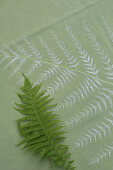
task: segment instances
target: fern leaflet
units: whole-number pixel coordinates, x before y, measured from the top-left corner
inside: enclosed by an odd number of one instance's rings
[[[65,145],[64,146],[63,141],[65,138],[63,135],[65,132],[61,129],[65,127],[61,124],[61,121],[57,119],[57,115],[53,114],[53,112],[51,108],[55,106],[57,104],[50,104],[50,103],[53,99],[50,98],[50,96],[45,94],[46,90],[40,91],[41,85],[41,84],[33,86],[33,85],[25,75],[23,73],[24,79],[24,86],[20,87],[22,93],[17,93],[19,98],[21,102],[20,104],[16,103],[14,104],[16,105],[15,109],[20,112],[23,116],[23,117],[17,120],[20,134],[22,135],[24,139],[16,145],[24,145],[23,148],[27,151],[29,150],[38,153],[42,159],[46,158],[50,160],[52,163],[58,167],[62,167],[65,170],[73,170],[76,168],[71,164],[75,161],[70,161],[69,159],[71,154],[69,153],[68,152],[69,147]]]

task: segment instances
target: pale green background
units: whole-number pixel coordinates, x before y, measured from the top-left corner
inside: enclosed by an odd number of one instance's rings
[[[22,78],[21,71],[23,71],[34,82],[43,80],[42,81],[43,87],[49,89],[49,86],[52,86],[54,92],[51,91],[51,96],[53,96],[58,104],[59,110],[57,112],[65,122],[68,122],[66,130],[68,131],[67,136],[66,143],[70,145],[70,150],[72,154],[72,158],[75,160],[76,170],[113,170],[113,125],[104,118],[107,117],[112,121],[112,116],[109,114],[113,112],[113,94],[104,90],[107,89],[113,91],[113,71],[112,67],[113,63],[113,2],[112,0],[105,0],[101,1],[97,0],[34,0],[16,0],[8,1],[4,0],[0,0],[0,42],[1,46],[0,59],[0,134],[0,170],[53,170],[48,161],[41,163],[37,156],[28,152],[26,153],[15,145],[21,138],[19,135],[17,128],[16,121],[20,116],[13,108],[14,102],[18,100],[16,93],[19,89],[19,87],[23,82],[17,82]],[[68,81],[63,73],[64,69],[72,70],[71,65],[67,60],[65,54],[58,46],[55,39],[52,36],[51,32],[52,30],[65,45],[69,53],[76,58],[76,63],[80,63],[75,69],[76,75],[72,75],[73,78],[70,77]],[[85,65],[86,61],[81,56],[80,51],[71,39],[71,38],[66,31],[65,24],[69,25],[80,44],[82,44],[81,49],[85,49],[86,53],[82,54],[86,57],[88,64],[88,57],[90,54],[89,65]],[[80,112],[84,111],[84,114],[87,115],[84,110],[88,105],[90,103],[94,104],[92,100],[96,100],[100,105],[102,111],[101,113],[98,106],[96,112],[92,106],[92,117],[90,111],[88,113],[88,117],[81,117],[81,122],[76,123],[76,121],[72,122],[78,116],[80,116]],[[12,77],[11,75],[18,66],[19,64],[18,60],[12,63],[10,63],[16,55],[10,51],[15,51],[19,58],[19,62],[26,58],[25,64],[23,64],[21,69],[19,70]],[[23,39],[26,35],[30,43],[38,49],[42,58],[38,60],[30,47],[25,42]],[[84,83],[87,78],[91,78],[94,82],[89,86],[90,92],[89,94],[87,90],[88,97],[84,92],[80,85],[84,85]],[[43,79],[43,75],[50,68],[52,64],[57,67],[60,66],[60,70],[52,76],[52,73]],[[90,131],[93,132],[92,128],[98,129],[99,135],[95,131],[96,141],[92,135],[91,140],[87,138],[87,143],[82,137]],[[74,98],[70,98],[68,101],[68,105],[66,106],[65,101],[66,97],[73,92],[71,91],[75,91],[79,94],[80,100],[77,97],[74,104]],[[63,81],[60,75],[63,75],[65,82],[62,87],[59,81],[59,88],[53,87],[51,83],[58,81],[56,75]],[[106,154],[99,161],[90,166],[88,164],[93,158],[101,153]],[[93,69],[94,63],[99,71],[96,76],[89,72],[88,68],[92,67]],[[53,50],[54,52],[62,63],[57,65],[51,58],[55,54],[50,54]],[[49,54],[39,40],[40,36],[47,44],[50,49],[50,53]],[[90,35],[86,32],[83,26],[83,20],[87,24],[90,29],[92,34]],[[33,69],[33,63],[39,60],[43,65]],[[95,78],[100,82],[102,86],[96,89],[94,86]],[[80,138],[83,142],[83,148],[81,145],[77,148],[75,144]],[[97,126],[99,124],[105,130],[106,136],[104,136],[104,131],[99,130]],[[96,50],[94,45],[96,41],[98,42],[97,46],[103,54]],[[103,126],[102,122],[106,123],[110,129],[110,133],[107,127]],[[99,94],[104,100],[105,104],[98,98]],[[13,56],[3,61],[3,57],[8,56]],[[102,17],[103,15],[107,26],[105,26]],[[29,72],[31,68],[34,71],[30,74]],[[94,33],[96,35],[96,39],[94,43]],[[81,94],[83,94],[85,98],[83,101]],[[15,44],[22,47],[20,50]],[[94,92],[91,90],[91,85],[94,88]],[[106,57],[107,65],[104,60],[104,57]],[[63,108],[62,103],[64,103],[64,111]],[[10,48],[8,50],[5,45]],[[27,57],[30,53],[31,57]],[[109,67],[111,69],[109,75]],[[103,92],[105,96],[101,96]],[[5,51],[5,56],[2,55]],[[105,149],[108,148],[109,152]],[[82,92],[79,91],[81,88]]]

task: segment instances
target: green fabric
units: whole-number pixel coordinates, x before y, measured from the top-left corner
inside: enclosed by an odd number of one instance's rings
[[[48,161],[41,162],[37,155],[35,155],[29,152],[25,152],[15,145],[21,140],[17,127],[16,121],[20,116],[13,108],[14,104],[13,103],[18,100],[16,93],[19,89],[20,84],[22,85],[23,81],[21,72],[24,72],[34,83],[42,82],[42,87],[47,89],[47,93],[50,93],[57,103],[55,111],[65,123],[67,132],[66,137],[66,144],[70,145],[70,152],[72,153],[72,157],[75,161],[76,170],[113,170],[113,84],[113,59],[112,55],[113,49],[113,21],[112,23],[113,14],[112,10],[113,4],[113,0],[105,0],[101,1],[97,0],[56,0],[48,0],[44,1],[40,0],[29,0],[4,1],[6,0],[0,2],[0,52],[0,106],[1,110],[0,119],[0,170],[56,170],[56,168],[52,168]]]

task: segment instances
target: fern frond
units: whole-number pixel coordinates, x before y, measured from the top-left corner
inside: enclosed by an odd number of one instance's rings
[[[69,153],[68,152],[68,146],[63,144],[63,142],[65,138],[63,135],[65,132],[62,130],[64,127],[61,122],[61,121],[57,119],[57,115],[52,113],[54,112],[50,109],[56,105],[57,104],[50,104],[50,102],[54,99],[48,98],[51,96],[45,94],[46,90],[40,91],[41,85],[35,85],[34,87],[27,77],[23,74],[24,78],[24,84],[25,85],[20,88],[22,92],[23,93],[17,93],[18,96],[21,102],[20,104],[16,103],[14,104],[16,105],[15,109],[20,112],[23,116],[23,117],[17,120],[18,126],[20,133],[23,137],[23,140],[19,143],[16,145],[24,145],[23,148],[27,151],[29,150],[38,153],[41,157],[42,158],[47,158],[54,164],[58,167],[62,167],[65,170],[73,170],[76,168],[71,164],[74,162],[69,160],[71,154]]]

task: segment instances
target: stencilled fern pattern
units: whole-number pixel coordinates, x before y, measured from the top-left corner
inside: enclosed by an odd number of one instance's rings
[[[100,70],[96,69],[96,64],[94,64],[93,58],[89,55],[87,51],[84,49],[82,44],[80,44],[79,40],[78,40],[71,29],[67,24],[66,26],[66,30],[72,40],[72,41],[77,49],[80,55],[80,59],[81,58],[83,62],[86,67],[88,73],[93,75],[97,77],[97,75],[99,71]]]
[[[98,136],[99,137],[101,141],[103,135],[105,138],[107,133],[109,133],[110,136],[111,134],[111,127],[109,126],[113,126],[113,120],[107,117],[103,118],[108,121],[107,122],[107,124],[105,121],[101,121],[100,124],[96,124],[96,127],[90,127],[92,128],[87,131],[89,132],[87,132],[78,139],[77,139],[75,143],[76,147],[83,147],[83,146],[88,144],[88,142],[91,143],[94,137],[95,142]]]
[[[105,78],[111,80],[113,79],[113,66],[111,62],[110,63],[110,58],[106,53],[101,44],[97,41],[97,37],[96,37],[95,33],[92,32],[84,20],[83,22],[83,27],[86,32],[88,35],[90,39],[90,41],[94,49],[99,55],[104,65],[105,65],[103,69],[104,69]]]
[[[113,43],[113,30],[111,29],[109,24],[104,17],[105,16],[101,16],[105,29],[112,43]]]
[[[76,68],[79,64],[80,63],[76,62],[76,58],[73,56],[71,54],[67,49],[65,44],[64,43],[64,42],[59,39],[58,38],[56,34],[52,31],[51,30],[52,37],[55,39],[58,46],[65,56],[66,58],[70,68],[76,69]]]
[[[65,68],[64,68],[61,74],[58,75],[60,76],[56,76],[57,80],[58,81],[54,81],[52,84],[51,82],[49,86],[47,86],[47,90],[51,95],[51,93],[55,93],[60,87],[64,87],[67,81],[70,82],[70,79],[73,79],[74,76],[76,76],[76,74],[73,70],[69,70]]]
[[[24,38],[25,43],[27,44],[29,48],[32,53],[32,55],[36,58],[34,61],[34,62],[31,67],[28,71],[27,75],[30,75],[34,70],[35,72],[35,68],[36,70],[38,66],[41,66],[41,62],[36,59],[41,59],[42,59],[42,56],[41,56],[39,51],[38,48],[37,48],[26,38]]]
[[[110,108],[112,109],[112,104],[113,106],[112,101],[113,91],[110,90],[109,92],[109,89],[102,88],[100,92],[99,90],[96,96],[93,96],[95,97],[91,100],[93,101],[88,102],[88,103],[79,113],[78,112],[76,116],[76,113],[72,118],[67,121],[65,121],[66,125],[69,126],[73,126],[73,124],[77,124],[82,121],[86,118],[90,116],[89,115],[91,116],[101,113],[105,110],[107,111],[109,107]],[[104,100],[103,96],[106,96]]]
[[[41,74],[41,76],[40,80],[38,80],[34,83],[36,84],[42,82],[44,80],[48,81],[46,80],[53,75],[55,75],[59,70],[60,72],[60,68],[57,66],[52,65],[49,69],[48,67],[48,70],[45,70],[45,72]]]
[[[62,63],[62,60],[59,59],[58,56],[57,57],[53,50],[50,49],[44,40],[40,37],[38,37],[39,40],[41,44],[44,48],[48,54],[48,55],[53,63],[58,65]]]
[[[103,149],[103,150],[99,152],[96,156],[94,156],[88,164],[90,165],[90,166],[94,164],[98,164],[101,160],[106,159],[108,156],[110,159],[111,154],[113,151],[113,142],[112,145],[106,145]]]
[[[98,35],[94,28],[90,26],[90,22],[87,23],[85,19],[80,22],[81,32],[74,30],[72,23],[64,22],[58,30],[54,26],[48,30],[43,33],[35,33],[34,35],[26,36],[20,41],[11,43],[9,46],[1,46],[0,53],[0,66],[3,65],[4,67],[4,71],[6,71],[10,68],[11,72],[9,74],[10,79],[17,76],[17,83],[22,83],[23,79],[21,76],[20,71],[24,72],[27,77],[31,76],[34,80],[34,84],[40,83],[44,83],[46,87],[48,93],[52,95],[56,99],[57,105],[54,109],[56,113],[60,114],[69,132],[73,133],[73,137],[71,144],[73,151],[71,152],[81,152],[86,146],[88,154],[91,159],[86,162],[87,167],[95,166],[108,157],[113,156],[113,144],[112,140],[113,122],[113,62],[112,58],[104,47],[101,38],[99,41]],[[104,16],[100,16],[100,20],[102,21],[102,28],[106,33],[110,41],[109,41],[113,46],[113,27],[112,29]],[[101,143],[103,140],[104,141],[103,149],[95,146]],[[86,43],[87,41],[87,46],[81,39],[82,33],[85,38]],[[95,147],[95,150],[93,152],[88,150],[88,147]],[[110,139],[109,144],[106,140],[108,136]],[[60,36],[62,31],[63,36]],[[61,29],[59,34],[59,29]]]
[[[90,95],[95,92],[95,89],[98,89],[101,85],[101,83],[96,82],[92,81],[92,80],[91,78],[87,78],[84,82],[85,83],[81,83],[80,82],[79,87],[76,88],[76,91],[72,91],[68,96],[67,95],[63,102],[61,102],[57,108],[56,106],[56,110],[58,111],[63,109],[63,110],[68,108],[69,106],[71,109],[72,105],[75,105],[77,101],[79,102],[83,100]]]

